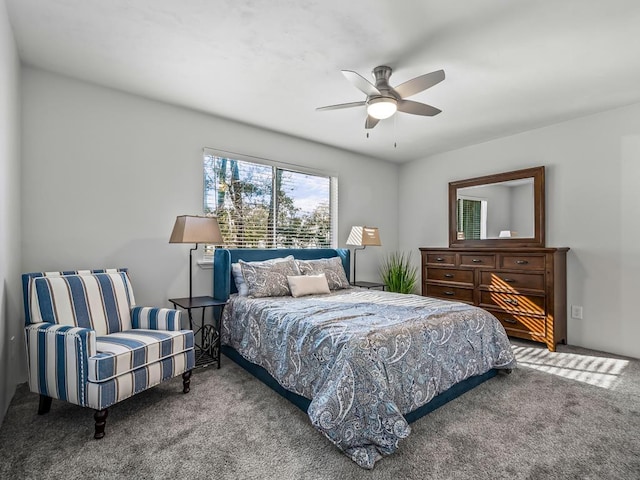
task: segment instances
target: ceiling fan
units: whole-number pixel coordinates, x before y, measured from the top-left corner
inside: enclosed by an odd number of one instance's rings
[[[315,110],[321,111],[366,106],[367,110],[367,118],[365,122],[365,129],[373,129],[380,120],[391,117],[397,111],[424,116],[433,116],[439,114],[441,110],[432,106],[422,103],[405,99],[425,90],[444,80],[445,76],[444,70],[439,70],[413,78],[393,88],[388,82],[392,72],[391,68],[387,66],[378,66],[373,69],[372,73],[375,79],[375,86],[356,72],[348,70],[342,70],[342,74],[357,88],[367,95],[367,100],[320,107]]]

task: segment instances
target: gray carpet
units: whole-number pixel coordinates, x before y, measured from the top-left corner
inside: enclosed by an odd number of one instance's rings
[[[49,414],[36,416],[38,397],[20,385],[0,429],[0,479],[162,478],[287,479],[640,479],[640,361],[563,346],[555,355],[529,342],[513,342],[521,366],[509,376],[499,375],[412,424],[412,432],[395,454],[378,462],[374,471],[363,471],[311,427],[306,415],[224,357],[222,370],[211,368],[195,370],[190,394],[182,395],[180,377],[111,407],[104,440],[93,441],[93,411],[55,400]]]

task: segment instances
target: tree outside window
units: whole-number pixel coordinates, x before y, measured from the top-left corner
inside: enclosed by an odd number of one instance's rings
[[[232,248],[329,248],[333,246],[333,223],[331,204],[332,190],[337,182],[332,177],[295,171],[274,166],[204,153],[204,180],[205,214],[216,214],[226,246]]]

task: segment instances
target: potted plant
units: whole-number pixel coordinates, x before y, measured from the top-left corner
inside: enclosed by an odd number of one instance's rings
[[[392,252],[384,260],[380,269],[380,274],[386,286],[388,291],[400,293],[412,293],[417,281],[417,268],[411,264],[411,253],[405,255],[405,252]]]

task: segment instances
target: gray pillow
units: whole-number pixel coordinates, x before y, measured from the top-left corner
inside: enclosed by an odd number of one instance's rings
[[[262,297],[287,296],[291,295],[287,277],[299,275],[299,271],[294,260],[290,260],[266,264],[258,264],[250,262],[239,261],[243,276],[248,289],[248,295],[254,297]]]
[[[327,279],[329,287],[332,290],[350,288],[344,269],[341,258],[337,257],[333,257],[329,258],[312,260],[295,260],[302,275],[316,275],[322,273],[324,273]]]
[[[249,296],[249,290],[247,285],[244,279],[241,267],[239,263],[232,263],[231,265],[233,278],[236,285],[237,290],[239,296]],[[286,257],[276,258],[262,261],[244,262],[254,265],[268,265],[279,262],[287,261],[291,261],[295,258],[291,255]]]

